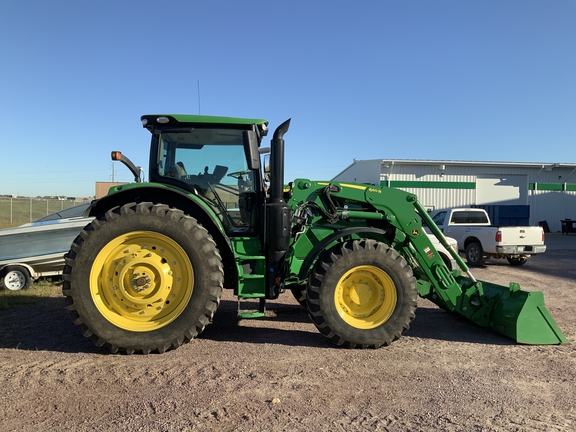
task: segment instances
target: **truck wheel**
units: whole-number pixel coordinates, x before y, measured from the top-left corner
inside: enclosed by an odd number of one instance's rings
[[[523,257],[515,258],[507,257],[508,262],[513,266],[520,266],[524,265],[527,261],[527,258],[521,258]]]
[[[307,303],[310,316],[319,331],[334,344],[350,348],[375,348],[388,345],[401,336],[414,318],[417,305],[416,279],[403,257],[387,245],[373,240],[362,239],[348,241],[335,246],[324,254],[317,262],[310,277],[307,292]]]
[[[32,284],[32,278],[29,272],[25,267],[17,265],[10,265],[3,268],[0,272],[0,288],[3,288],[14,291],[29,288]]]
[[[481,244],[478,242],[472,242],[467,246],[465,251],[467,262],[469,266],[481,266],[484,264],[483,255],[483,250]]]
[[[63,291],[68,307],[86,337],[90,337],[97,346],[104,346],[112,352],[135,353],[163,352],[177,347],[199,335],[211,320],[219,303],[223,285],[223,269],[221,257],[211,236],[195,219],[165,204],[129,203],[112,209],[89,224],[74,241],[66,257]]]

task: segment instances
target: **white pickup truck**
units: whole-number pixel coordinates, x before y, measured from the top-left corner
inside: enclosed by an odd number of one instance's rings
[[[488,214],[484,209],[474,208],[456,208],[454,209],[440,211],[433,216],[433,220],[445,236],[449,236],[455,238],[458,244],[458,250],[465,253],[467,261],[470,266],[482,266],[486,258],[506,258],[511,265],[518,266],[523,265],[531,255],[545,252],[546,248],[544,244],[545,236],[541,226],[504,227],[492,226]]]

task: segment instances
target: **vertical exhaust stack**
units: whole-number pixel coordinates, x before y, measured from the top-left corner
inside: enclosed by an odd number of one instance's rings
[[[289,247],[291,222],[291,210],[284,200],[284,141],[283,136],[288,131],[290,123],[290,118],[275,129],[271,142],[270,175],[270,198],[266,207],[266,242],[268,277],[266,298],[277,298],[280,292],[280,266]]]
[[[271,143],[271,164],[270,197],[271,201],[279,199],[283,199],[284,175],[284,141],[283,137],[289,128],[291,119],[288,119],[275,130]]]

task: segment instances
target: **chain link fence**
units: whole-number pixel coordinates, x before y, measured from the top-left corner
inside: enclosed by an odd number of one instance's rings
[[[82,204],[84,201],[67,200],[57,199],[29,198],[20,198],[0,197],[0,228],[12,227],[28,223],[47,215],[71,207]]]

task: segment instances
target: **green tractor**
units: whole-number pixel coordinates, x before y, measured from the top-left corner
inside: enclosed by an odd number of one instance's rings
[[[522,291],[516,283],[505,286],[476,280],[431,220],[415,195],[393,188],[350,183],[299,179],[284,185],[284,134],[288,131],[290,119],[275,129],[269,150],[260,146],[268,131],[266,120],[192,115],[144,115],[141,124],[152,133],[149,161],[149,182],[140,182],[140,170],[120,152],[113,152],[112,157],[125,163],[135,176],[135,182],[112,188],[107,196],[93,202],[87,214],[95,217],[74,241],[66,257],[63,291],[69,309],[86,337],[113,352],[164,352],[178,347],[199,335],[212,319],[220,300],[223,288],[233,289],[239,301],[247,300],[254,306],[252,311],[238,312],[242,318],[264,317],[266,302],[289,290],[307,310],[314,324],[332,343],[349,348],[375,348],[391,344],[408,328],[415,315],[419,295],[482,326],[491,328],[525,344],[558,344],[568,342],[545,308],[542,293]],[[460,270],[449,271],[424,230],[425,223],[458,263]]]

